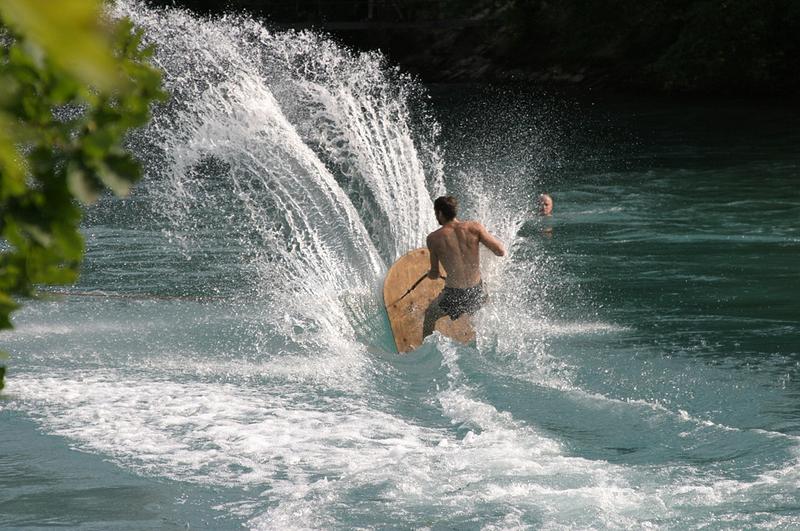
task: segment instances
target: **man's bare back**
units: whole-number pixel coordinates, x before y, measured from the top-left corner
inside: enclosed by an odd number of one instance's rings
[[[446,286],[453,288],[467,288],[477,285],[481,280],[479,253],[479,244],[483,244],[498,256],[505,256],[505,250],[501,242],[489,233],[483,225],[476,221],[462,221],[455,218],[442,223],[442,227],[430,234],[427,239],[427,243],[430,253],[431,266],[429,274],[430,279],[440,277],[439,266],[440,261],[447,272]]]

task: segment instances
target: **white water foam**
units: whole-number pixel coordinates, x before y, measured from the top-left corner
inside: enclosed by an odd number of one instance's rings
[[[111,456],[116,462],[143,474],[220,486],[235,485],[253,490],[255,498],[224,507],[248,518],[253,528],[318,528],[336,525],[337,507],[344,503],[371,506],[371,501],[351,498],[362,488],[373,488],[389,509],[408,514],[426,510],[434,499],[435,514],[444,511],[473,513],[480,504],[502,502],[541,514],[545,521],[563,521],[561,513],[570,506],[577,521],[593,522],[605,513],[613,520],[639,504],[639,499],[623,479],[622,471],[605,463],[564,456],[559,444],[485,403],[470,397],[455,375],[448,389],[436,395],[444,413],[455,423],[468,423],[475,428],[458,438],[451,430],[421,427],[367,405],[364,401],[349,398],[316,396],[291,385],[266,389],[221,384],[134,380],[112,371],[85,372],[76,378],[15,377],[8,393],[25,403],[50,432],[70,438],[79,448]],[[443,345],[449,364],[455,364],[453,351]]]

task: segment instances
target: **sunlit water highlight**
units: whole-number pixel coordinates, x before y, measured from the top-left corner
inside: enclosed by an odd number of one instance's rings
[[[722,145],[696,138],[660,138],[658,146],[638,146],[595,121],[592,109],[565,109],[541,97],[449,90],[428,102],[424,90],[373,54],[355,55],[312,33],[275,33],[243,17],[202,20],[179,11],[153,11],[133,2],[113,7],[146,30],[174,97],[132,142],[148,163],[148,178],[129,200],[105,200],[87,218],[88,256],[82,280],[63,297],[28,303],[5,340],[14,357],[0,420],[12,430],[2,430],[0,526],[62,525],[83,528],[197,527],[275,529],[340,528],[588,528],[797,527],[800,478],[797,402],[798,338],[796,265],[800,243],[795,132],[761,122],[774,141],[704,132]],[[388,265],[434,229],[431,199],[446,189],[460,195],[467,217],[480,218],[509,245],[508,260],[484,259],[484,275],[492,300],[476,317],[477,346],[460,346],[436,335],[408,357],[395,355],[378,288]],[[556,196],[556,218],[543,221],[535,217],[535,195],[546,187]],[[641,127],[664,120],[657,107],[622,112]],[[52,498],[77,501],[53,508]]]

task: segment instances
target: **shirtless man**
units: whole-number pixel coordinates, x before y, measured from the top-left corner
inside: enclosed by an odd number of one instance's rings
[[[488,298],[481,279],[479,260],[479,244],[483,244],[497,256],[505,256],[506,252],[501,241],[489,233],[483,225],[476,221],[461,221],[456,218],[458,205],[455,197],[443,196],[436,199],[434,203],[434,213],[441,228],[428,235],[427,240],[431,263],[428,278],[435,279],[440,278],[440,260],[447,273],[445,287],[441,295],[434,301],[426,312],[423,327],[423,338],[431,334],[438,319],[447,314],[454,320],[465,313],[471,315],[478,310]]]

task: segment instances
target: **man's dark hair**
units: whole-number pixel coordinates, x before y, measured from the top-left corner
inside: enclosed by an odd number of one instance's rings
[[[434,210],[440,212],[446,221],[452,220],[456,217],[458,208],[458,202],[456,198],[451,196],[440,196],[434,202]]]

